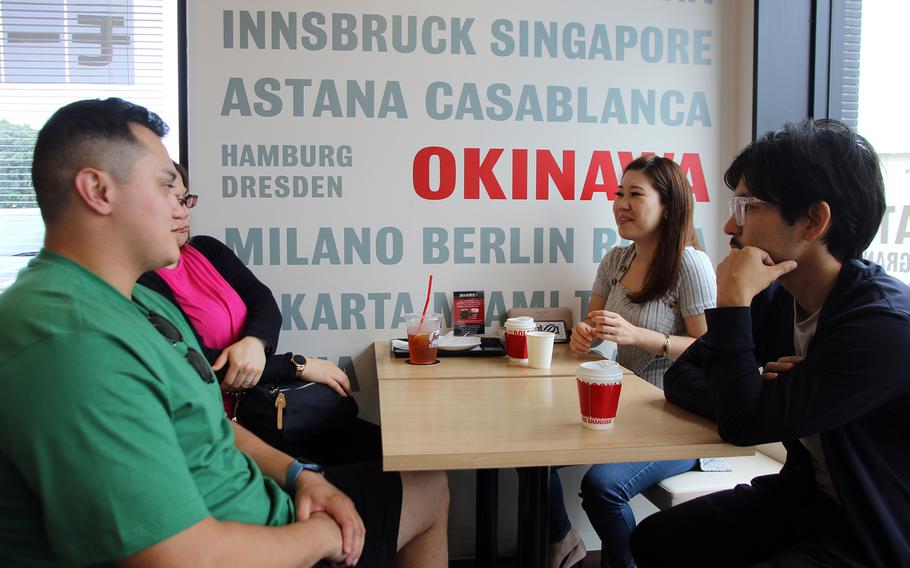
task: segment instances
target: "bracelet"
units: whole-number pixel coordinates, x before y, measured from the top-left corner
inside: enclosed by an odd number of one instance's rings
[[[664,341],[663,350],[660,356],[663,358],[669,358],[670,350],[670,335],[664,333]]]

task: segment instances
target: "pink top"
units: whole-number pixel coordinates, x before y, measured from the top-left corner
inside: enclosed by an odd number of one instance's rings
[[[208,347],[215,349],[222,349],[241,339],[247,316],[247,307],[238,294],[213,266],[209,260],[191,245],[187,244],[182,247],[178,264],[174,269],[162,268],[155,271],[170,287],[176,300]]]

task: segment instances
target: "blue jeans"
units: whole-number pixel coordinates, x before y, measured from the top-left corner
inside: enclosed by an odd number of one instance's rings
[[[671,476],[691,470],[697,464],[695,459],[669,461],[618,463],[593,465],[583,478],[581,486],[582,505],[592,525],[602,541],[601,555],[605,554],[611,568],[635,567],[630,548],[629,540],[636,523],[632,510],[628,502],[641,491]]]

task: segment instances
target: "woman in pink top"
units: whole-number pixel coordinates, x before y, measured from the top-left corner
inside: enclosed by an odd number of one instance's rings
[[[347,447],[352,443],[350,436],[369,439],[369,449],[348,452],[322,461],[347,462],[349,454],[360,453],[356,457],[360,460],[379,456],[378,427],[355,418],[357,411],[348,377],[337,365],[322,359],[274,353],[281,325],[281,315],[271,291],[252,273],[228,247],[212,237],[198,236],[190,238],[190,216],[187,210],[186,224],[174,231],[182,250],[180,259],[172,265],[143,275],[138,282],[160,293],[180,308],[195,331],[199,344],[220,380],[228,416],[233,417],[237,394],[261,384],[286,383],[295,380],[317,383],[305,391],[326,418],[303,439],[287,440],[275,429],[254,432],[271,444],[300,454],[302,444],[325,446],[316,456],[312,450],[306,455],[311,459],[334,453],[333,446],[342,441]],[[175,163],[180,175],[176,181],[180,201],[188,210],[196,205],[199,197],[189,193],[187,171]],[[345,440],[335,440],[338,431],[345,433]],[[357,431],[347,432],[352,423]]]

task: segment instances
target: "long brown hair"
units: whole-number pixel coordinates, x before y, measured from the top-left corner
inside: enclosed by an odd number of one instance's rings
[[[699,248],[693,225],[693,196],[690,184],[676,163],[669,159],[654,155],[646,155],[638,158],[627,165],[623,173],[631,171],[639,171],[648,178],[652,186],[659,194],[661,204],[665,206],[666,216],[661,225],[660,243],[646,275],[642,289],[638,292],[628,295],[632,302],[641,303],[662,297],[674,286],[681,268],[683,252],[686,246]]]
[[[189,191],[190,188],[189,183],[189,178],[188,171],[179,163],[173,160],[172,161],[173,165],[177,171],[185,188]]]

